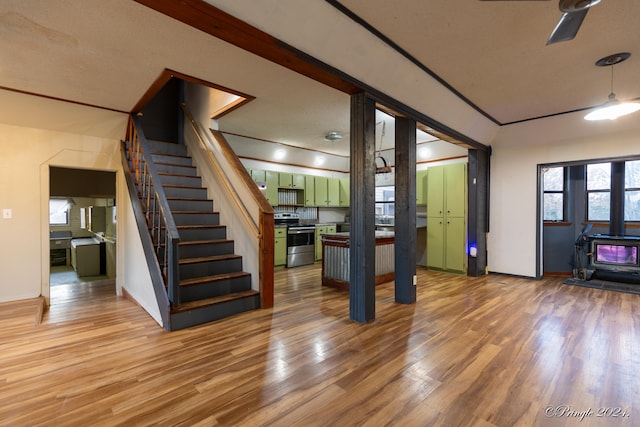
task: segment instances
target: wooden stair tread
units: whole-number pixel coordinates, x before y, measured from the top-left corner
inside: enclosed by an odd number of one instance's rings
[[[234,259],[241,258],[241,256],[237,254],[225,254],[223,255],[214,255],[203,257],[188,258],[179,260],[179,265],[194,264],[204,262],[212,261],[216,261],[229,260]]]
[[[218,239],[214,240],[208,240],[186,241],[181,241],[178,245],[189,246],[205,245],[210,244],[225,244],[233,242],[233,240],[227,239]]]
[[[189,189],[187,190],[196,189],[205,189],[204,187],[200,186],[190,186],[186,185],[170,184],[162,184],[163,187],[173,188],[180,189]]]
[[[153,164],[157,165],[170,166],[175,166],[189,168],[195,169],[196,167],[197,166],[190,165],[178,164],[174,163],[160,162],[156,162]],[[158,154],[157,152],[156,154]]]
[[[187,286],[200,284],[202,283],[219,281],[236,278],[250,276],[250,273],[244,272],[229,272],[231,273],[226,273],[208,276],[199,277],[187,279],[180,280],[180,286]]]
[[[228,294],[221,296],[188,302],[180,304],[179,307],[171,309],[172,314],[183,312],[195,309],[202,308],[240,299],[252,297],[259,295],[259,292],[252,290],[242,291]]]
[[[171,173],[163,172],[158,172],[158,175],[165,176],[187,177],[190,178],[200,178],[200,176],[198,175],[188,175]]]
[[[215,214],[219,214],[219,211],[184,211],[176,210],[171,212],[173,215],[180,214],[186,214],[203,215],[208,214],[206,215]]]
[[[222,225],[212,225],[214,224],[208,225],[199,225],[195,224],[197,225],[179,225],[175,227],[178,229],[198,229],[217,228],[222,228],[226,226]]]

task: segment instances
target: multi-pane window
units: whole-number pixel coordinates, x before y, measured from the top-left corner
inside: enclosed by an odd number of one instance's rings
[[[624,217],[625,221],[640,221],[640,160],[634,160],[625,162],[625,186],[624,209]]]
[[[69,225],[69,209],[70,205],[68,199],[50,199],[49,206],[50,221],[50,225]]]
[[[586,169],[587,212],[587,221],[610,221],[610,215],[611,181],[611,163],[599,163],[595,164],[587,164]]]
[[[543,179],[543,217],[544,221],[564,221],[564,204],[565,174],[564,167],[551,167],[544,172]]]

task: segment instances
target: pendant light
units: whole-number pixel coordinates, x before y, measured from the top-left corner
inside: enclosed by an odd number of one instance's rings
[[[628,101],[622,102],[616,99],[616,97],[613,91],[613,66],[629,58],[630,54],[631,53],[626,52],[610,55],[600,59],[594,64],[600,67],[611,66],[611,92],[606,103],[596,109],[585,116],[584,119],[592,121],[603,120],[614,120],[620,117],[634,112],[640,110],[640,102],[634,101]]]

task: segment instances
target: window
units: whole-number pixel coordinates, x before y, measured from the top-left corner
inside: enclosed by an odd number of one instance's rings
[[[625,185],[624,208],[624,217],[625,221],[640,221],[640,160],[634,160],[625,162]]]
[[[564,201],[565,197],[564,193],[565,185],[565,171],[564,167],[553,167],[548,169],[544,172],[543,179],[543,217],[544,221],[564,221],[565,217]]]
[[[587,221],[610,221],[610,204],[611,182],[611,163],[599,163],[597,164],[587,164],[586,169],[586,183],[587,205]]]
[[[68,199],[50,199],[49,206],[50,221],[50,225],[69,225],[69,210],[71,205]]]

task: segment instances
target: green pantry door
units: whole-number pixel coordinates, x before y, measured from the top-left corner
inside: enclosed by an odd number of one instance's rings
[[[465,163],[456,164],[429,168],[427,175],[427,266],[434,269],[450,271],[460,273],[466,272],[466,167]]]

